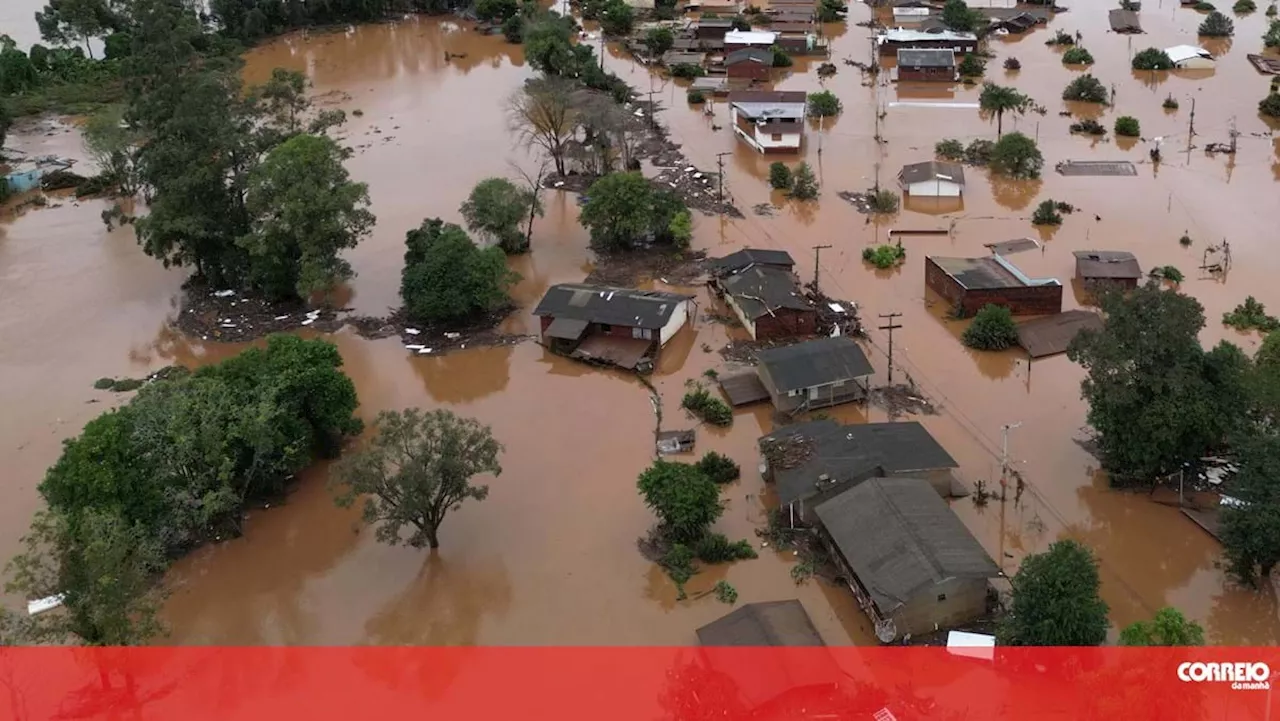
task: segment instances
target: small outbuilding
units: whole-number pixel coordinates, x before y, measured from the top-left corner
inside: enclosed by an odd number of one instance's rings
[[[1076,278],[1087,284],[1098,284],[1102,283],[1129,288],[1136,288],[1143,275],[1137,259],[1131,252],[1123,251],[1082,250],[1073,252],[1076,259]]]
[[[987,614],[988,582],[1003,575],[993,559],[927,481],[913,478],[877,478],[861,483],[818,505],[815,511],[823,534],[837,561],[853,580],[849,585],[875,625],[878,638],[886,644],[907,634],[920,635],[969,623]]]
[[[812,335],[815,330],[817,315],[816,310],[805,296],[795,276],[788,270],[766,265],[749,267],[731,275],[713,281],[713,287],[722,296],[753,340],[774,340],[792,337]]]
[[[696,22],[693,29],[696,37],[701,40],[718,40],[723,41],[726,34],[733,29],[733,24],[732,19],[726,18],[706,18]]]
[[[1065,353],[1072,341],[1079,333],[1087,330],[1098,331],[1104,327],[1103,319],[1099,314],[1086,310],[1076,309],[1053,315],[1036,318],[1019,323],[1017,328],[1018,344],[1034,359]]]
[[[897,51],[897,76],[899,81],[925,81],[954,82],[958,77],[956,66],[955,51],[950,49],[940,49],[902,48]]]
[[[1198,46],[1180,45],[1164,49],[1176,69],[1213,69],[1215,65],[1214,58],[1210,52]]]
[[[1027,276],[999,254],[981,258],[958,258],[929,256],[925,258],[925,278],[927,287],[949,302],[959,317],[973,316],[986,305],[991,304],[1007,307],[1015,315],[1035,315],[1060,313],[1062,306],[1063,285],[1055,278],[1034,279]]]
[[[765,80],[769,77],[772,67],[772,53],[766,49],[755,47],[749,47],[732,51],[725,56],[724,64],[728,78],[744,78],[754,80]]]
[[[965,182],[963,166],[958,163],[939,161],[928,161],[905,165],[898,175],[899,184],[904,193],[912,197],[959,197],[963,195]]]
[[[695,310],[694,296],[657,291],[649,291],[582,284],[558,284],[549,289],[532,313],[541,320],[541,340],[554,352],[581,360],[615,365],[630,370],[650,370],[661,348],[689,321]]]
[[[854,340],[846,336],[835,336],[760,351],[756,354],[758,374],[778,411],[791,414],[863,400],[869,390],[867,378],[875,372],[865,354]]]

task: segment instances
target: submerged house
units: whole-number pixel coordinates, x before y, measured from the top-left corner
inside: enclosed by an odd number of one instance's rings
[[[854,340],[846,336],[835,336],[764,350],[757,353],[757,374],[777,410],[781,412],[791,414],[863,400],[869,391],[867,378],[875,372],[865,354]]]
[[[1015,315],[1057,314],[1062,308],[1063,285],[1056,279],[1034,279],[1027,276],[1000,255],[996,254],[988,257],[976,258],[960,258],[929,256],[925,258],[925,278],[927,287],[949,302],[960,317],[972,316],[988,304],[1007,307]]]
[[[872,478],[905,477],[924,479],[939,498],[953,496],[954,471],[959,465],[920,423],[912,421],[843,425],[831,420],[819,420],[783,427],[759,439],[764,481],[774,484],[781,508],[786,509],[791,523],[814,521],[814,508],[851,487]]]
[[[954,51],[950,49],[930,49],[905,48],[897,50],[897,77],[899,81],[926,81],[953,82],[958,79],[957,64]]]
[[[1103,283],[1131,289],[1136,288],[1143,275],[1137,259],[1132,253],[1125,251],[1110,251],[1084,250],[1073,252],[1076,259],[1076,278],[1087,284],[1096,284]]]
[[[794,152],[801,148],[807,104],[805,91],[741,91],[731,92],[729,96],[731,123],[735,133],[759,152]]]
[[[790,272],[794,269],[795,263],[793,258],[785,251],[768,249],[746,248],[717,259],[712,259],[708,264],[713,275],[720,277],[739,272],[753,266],[767,266],[781,269]]]
[[[729,274],[711,280],[711,288],[722,297],[753,340],[772,340],[797,336],[806,336],[814,333],[817,320],[816,310],[804,295],[799,283],[789,268],[754,264]]]
[[[718,619],[696,630],[699,645],[713,647],[825,646],[825,644],[804,607],[798,600],[746,604]]]
[[[22,193],[39,189],[43,178],[56,171],[69,169],[73,165],[73,161],[51,155],[37,157],[21,161],[8,166],[4,171],[3,181],[9,193]]]
[[[908,634],[920,635],[969,623],[986,614],[989,582],[1003,575],[995,562],[927,481],[915,478],[876,478],[857,485],[815,506],[821,533],[838,563],[851,578],[850,587],[875,626],[878,638],[885,644]]]
[[[732,52],[739,49],[748,48],[758,48],[767,50],[775,44],[778,35],[776,32],[755,30],[747,31],[741,31],[731,30],[725,34],[724,39],[726,52]]]
[[[904,193],[912,197],[959,197],[963,195],[965,180],[962,164],[943,161],[928,161],[904,165],[898,176],[899,184]]]
[[[876,41],[881,55],[895,57],[899,49],[949,49],[960,55],[976,52],[979,40],[975,34],[957,32],[946,30],[934,32],[930,31],[902,29],[890,29],[877,36]]]
[[[1180,45],[1164,49],[1176,69],[1213,69],[1215,65],[1213,56],[1206,49],[1196,46]]]
[[[725,56],[724,63],[726,74],[729,78],[744,78],[754,80],[767,80],[772,68],[772,54],[766,49],[751,47],[732,51]]]
[[[686,324],[696,311],[694,296],[658,291],[648,291],[581,284],[561,284],[550,287],[532,314],[541,318],[541,341],[555,352],[581,360],[616,365],[625,369],[642,371],[651,369],[661,348]]]

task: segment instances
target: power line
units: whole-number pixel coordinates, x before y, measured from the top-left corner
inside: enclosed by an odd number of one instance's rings
[[[889,320],[886,325],[878,326],[879,330],[883,330],[888,332],[888,366],[887,377],[889,386],[893,386],[893,331],[902,328],[902,324],[896,324],[894,320],[902,315],[899,311],[886,314],[878,314],[880,318]]]
[[[830,245],[818,245],[813,247],[815,254],[815,262],[813,286],[814,293],[817,294],[819,290],[820,255],[821,250],[834,247]]]

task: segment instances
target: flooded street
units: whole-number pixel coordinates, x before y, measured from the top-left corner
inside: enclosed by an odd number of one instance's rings
[[[869,58],[868,7],[852,4],[848,25],[827,26],[838,74],[822,83],[804,60],[776,88],[835,91],[845,105],[841,116],[810,127],[803,153],[823,186],[820,201],[800,205],[768,190],[768,158],[735,139],[722,101],[711,118],[685,103],[683,83],[657,79],[612,47],[605,66],[664,102],[661,118],[692,163],[706,170],[725,151],[726,191],[747,216],[736,221],[695,214],[695,247],[717,255],[746,246],[786,249],[804,278],[814,273],[813,245],[827,245],[818,273],[825,293],[858,302],[866,325],[879,326],[877,314],[902,313],[894,340],[895,381],[905,372],[944,412],[921,420],[956,459],[966,482],[999,478],[1001,427],[1013,423],[1008,449],[1029,486],[1019,503],[953,506],[1006,572],[1059,537],[1076,537],[1098,552],[1113,625],[1122,626],[1172,604],[1203,624],[1212,644],[1280,643],[1280,615],[1273,590],[1254,593],[1227,584],[1219,567],[1220,545],[1173,508],[1109,490],[1093,459],[1074,442],[1086,418],[1078,387],[1084,372],[1061,355],[1028,364],[1023,353],[977,354],[957,342],[964,327],[924,285],[925,255],[985,256],[983,244],[1026,236],[1045,239],[1044,249],[1009,256],[1027,275],[1063,280],[1066,310],[1080,305],[1070,286],[1074,249],[1131,250],[1145,268],[1172,263],[1188,277],[1181,289],[1205,304],[1205,344],[1227,338],[1252,352],[1259,340],[1223,327],[1217,319],[1249,295],[1276,307],[1280,257],[1268,245],[1279,223],[1280,150],[1255,108],[1267,85],[1244,58],[1261,47],[1263,12],[1236,19],[1236,41],[1209,46],[1220,58],[1210,73],[1132,73],[1128,57],[1141,48],[1193,43],[1202,14],[1165,3],[1142,12],[1146,35],[1128,37],[1108,33],[1105,9],[1080,2],[1045,29],[993,41],[987,79],[1017,86],[1047,108],[1047,114],[1004,118],[1005,128],[1037,137],[1047,165],[1041,181],[989,181],[984,170],[970,169],[962,209],[944,213],[913,200],[904,212],[875,224],[835,193],[893,184],[901,165],[931,159],[938,139],[995,138],[995,128],[970,107],[918,107],[898,102],[977,103],[978,87],[871,82],[840,60]],[[652,459],[654,414],[648,390],[633,378],[555,358],[533,342],[429,357],[410,356],[396,339],[369,341],[345,331],[334,335],[368,420],[383,409],[448,407],[490,425],[506,450],[488,499],[447,516],[439,552],[387,547],[357,528],[358,513],[333,506],[322,466],[310,470],[284,506],[253,512],[244,537],[196,552],[173,567],[167,617],[174,643],[271,644],[690,644],[695,628],[729,611],[704,592],[726,577],[746,602],[800,598],[829,644],[874,643],[869,624],[844,589],[790,580],[791,558],[764,549],[760,559],[704,571],[689,584],[690,601],[676,603],[674,586],[635,547],[654,519],[636,494],[635,477]],[[356,151],[346,167],[368,186],[377,225],[371,237],[346,255],[357,273],[347,305],[372,316],[397,305],[405,233],[429,216],[460,223],[458,207],[477,180],[534,167],[536,161],[511,143],[504,101],[530,75],[519,48],[450,20],[415,20],[280,39],[247,54],[246,80],[260,83],[278,66],[307,72],[318,104],[348,111],[342,137]],[[140,251],[129,228],[107,232],[99,217],[107,202],[67,200],[0,220],[0,444],[7,461],[0,506],[0,556],[10,557],[39,502],[35,488],[64,440],[119,397],[91,388],[101,376],[136,376],[171,363],[196,364],[233,355],[240,347],[184,338],[168,327],[184,272],[166,270]],[[547,191],[530,254],[511,261],[522,277],[508,331],[535,331],[530,309],[552,283],[581,281],[592,267],[574,196]],[[1060,89],[1075,75],[1044,42],[1055,29],[1080,33],[1097,62],[1090,70],[1118,94],[1099,121],[1109,127],[1120,114],[1139,118],[1145,138],[1163,136],[1164,163],[1150,165],[1149,145],[1069,135]],[[717,449],[741,463],[744,478],[728,487],[721,532],[754,541],[765,514],[754,440],[774,427],[767,409],[740,410],[728,431],[698,427],[697,453]],[[663,399],[666,429],[693,427],[678,408],[685,382],[719,366],[727,329],[701,315],[666,347],[654,382]],[[860,260],[865,245],[887,241],[889,230],[951,229],[950,235],[906,236],[907,263],[896,271],[875,271]],[[14,148],[80,156],[78,136],[55,128],[10,137]],[[1053,164],[1069,160],[1131,160],[1138,177],[1063,177]],[[9,0],[0,11],[0,24],[23,45],[33,40],[35,0]],[[1077,206],[1058,230],[1040,237],[1027,218],[1046,197]],[[1226,237],[1236,263],[1224,280],[1200,278],[1201,253]],[[1195,143],[1226,142],[1232,125],[1241,133],[1235,158],[1186,151],[1191,99],[1195,98]],[[884,411],[845,406],[831,414],[844,421],[886,421]],[[883,383],[888,336],[872,329],[870,355]],[[777,203],[773,218],[754,214],[753,205]],[[1010,54],[1022,61],[1019,73],[1000,68]],[[1160,108],[1167,94],[1180,100],[1176,113]]]

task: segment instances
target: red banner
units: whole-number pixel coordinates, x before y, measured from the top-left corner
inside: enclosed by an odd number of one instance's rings
[[[861,719],[867,721],[1045,719],[1090,719],[1170,721],[1208,719],[1269,721],[1280,699],[1270,686],[1280,678],[1280,650],[1272,648],[1122,649],[982,649],[908,648],[220,648],[198,647],[118,649],[0,648],[0,720],[105,719],[209,721],[355,721],[363,719],[672,719]]]

